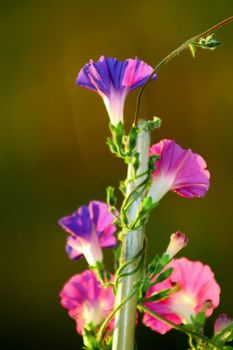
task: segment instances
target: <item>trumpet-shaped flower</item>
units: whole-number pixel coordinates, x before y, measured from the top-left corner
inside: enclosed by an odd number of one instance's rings
[[[97,261],[103,261],[103,256],[101,247],[106,248],[116,246],[117,242],[115,235],[116,227],[113,223],[114,221],[114,216],[109,212],[109,208],[107,204],[99,201],[91,201],[88,206],[81,206],[76,212],[69,216],[63,218],[59,220],[59,224],[70,234],[67,239],[66,250],[70,259],[77,259],[83,257],[84,255],[89,265],[94,266]]]
[[[170,288],[175,285],[177,286],[177,291],[169,295],[166,299],[155,302],[151,301],[145,302],[145,306],[152,311],[158,314],[168,320],[176,324],[187,324],[192,322],[192,317],[195,317],[200,311],[204,311],[206,316],[210,316],[219,303],[220,288],[215,279],[212,271],[208,265],[204,265],[198,261],[191,261],[185,258],[173,259],[167,267],[172,267],[173,271],[168,279],[149,288],[146,298],[150,297],[154,294],[165,289]],[[172,328],[171,326],[159,320],[147,313],[145,313],[143,317],[143,323],[147,326],[160,333],[164,334]],[[208,303],[208,309],[206,306]]]
[[[123,122],[123,115],[124,103],[128,92],[144,84],[146,80],[152,72],[153,68],[144,62],[136,58],[134,59],[129,59],[122,61],[117,60],[116,58],[112,58],[101,56],[97,62],[90,60],[80,71],[77,78],[77,84],[84,87],[92,90],[98,93],[102,97],[110,118],[111,123],[115,126],[120,122]],[[155,74],[152,79],[158,78]]]
[[[83,331],[83,328],[88,325],[95,327],[99,326],[106,318],[114,308],[114,298],[113,289],[111,286],[107,287],[102,287],[94,272],[90,270],[86,270],[80,274],[74,275],[64,286],[60,294],[61,300],[61,305],[68,310],[69,316],[75,319],[77,332],[82,335]],[[108,326],[110,330],[113,326],[114,322],[110,322]]]
[[[160,157],[156,164],[156,169],[153,175],[151,187],[148,195],[152,197],[153,201],[157,202],[170,190],[186,198],[203,197],[206,193],[209,187],[209,180],[210,176],[209,172],[206,168],[206,162],[201,156],[193,152],[189,149],[183,149],[173,140],[164,139],[151,147],[150,152],[151,155],[156,155]]]

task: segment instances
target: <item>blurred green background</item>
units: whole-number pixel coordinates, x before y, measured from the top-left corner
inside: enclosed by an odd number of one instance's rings
[[[117,185],[119,180],[124,178],[126,170],[121,161],[110,154],[105,144],[108,132],[108,118],[101,100],[97,95],[75,85],[76,74],[89,58],[98,59],[102,54],[122,59],[136,56],[153,65],[187,38],[204,30],[232,14],[233,0],[211,1],[187,1],[183,0],[167,1],[145,0],[124,1],[36,0],[10,0],[1,2],[0,18],[1,67],[0,102],[1,118],[0,137],[1,211],[1,324],[3,349],[81,349],[81,339],[75,332],[74,322],[60,306],[58,294],[64,283],[73,274],[86,268],[85,261],[71,262],[64,252],[65,234],[57,225],[58,219],[93,199],[105,200],[105,186]],[[189,147],[203,155],[211,172],[211,189],[203,200],[186,200],[170,193],[153,214],[147,229],[149,243],[149,258],[164,249],[171,233],[177,230],[185,232],[190,237],[190,243],[184,254],[193,259],[199,259],[211,265],[222,288],[221,303],[215,315],[225,310],[233,316],[232,251],[233,242],[232,233],[232,161],[233,145],[232,141],[233,79],[233,24],[218,31],[217,36],[223,44],[215,52],[200,50],[194,60],[188,51],[175,59],[160,71],[159,79],[149,86],[144,96],[141,116],[148,118],[156,114],[163,119],[162,129],[153,133],[153,142],[163,138],[173,138],[184,147]],[[172,331],[166,336],[157,335],[142,326],[137,332],[139,349],[185,349],[186,338]],[[126,113],[128,126],[132,120],[136,93],[132,93],[127,100]],[[110,264],[111,253],[107,251],[106,256]]]

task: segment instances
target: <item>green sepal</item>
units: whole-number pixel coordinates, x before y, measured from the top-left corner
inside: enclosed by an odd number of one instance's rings
[[[154,283],[152,284],[156,284],[162,282],[168,278],[172,273],[173,272],[173,268],[171,267],[167,269],[161,273],[159,275],[156,279]]]
[[[169,297],[169,295],[173,293],[173,290],[171,289],[165,289],[161,291],[154,294],[147,298],[145,298],[142,300],[143,302],[156,301],[163,300]]]
[[[191,316],[191,320],[192,330],[193,328],[196,332],[201,333],[202,333],[205,323],[206,319],[205,313],[204,311],[200,311],[196,316]]]
[[[87,325],[83,328],[83,339],[84,345],[83,349],[88,350],[100,350],[100,343],[99,345],[95,337],[95,328],[93,324],[91,323]]]

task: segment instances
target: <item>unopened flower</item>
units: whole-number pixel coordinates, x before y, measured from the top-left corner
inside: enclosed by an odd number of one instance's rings
[[[188,240],[187,236],[183,233],[179,231],[178,231],[174,233],[173,233],[170,238],[170,242],[166,250],[165,254],[169,256],[170,260],[171,259],[181,250],[188,244]]]
[[[233,321],[229,316],[223,313],[219,315],[214,324],[214,333],[215,335],[220,332],[225,328],[230,325]]]
[[[144,62],[136,58],[134,59],[129,59],[122,61],[117,60],[116,58],[112,58],[101,56],[97,62],[90,60],[80,71],[77,78],[77,84],[84,87],[92,90],[98,93],[102,97],[110,118],[111,123],[115,126],[120,122],[123,122],[123,115],[124,103],[128,92],[144,84],[146,80],[152,72],[153,68]],[[153,75],[154,80],[158,75]]]
[[[145,306],[166,319],[171,321],[176,324],[189,324],[192,320],[199,312],[204,310],[206,316],[210,316],[219,303],[220,288],[215,279],[212,271],[208,265],[204,265],[198,261],[191,261],[185,258],[173,259],[167,267],[172,267],[173,271],[168,279],[151,287],[148,291],[148,293],[145,298],[147,298],[160,291],[170,288],[175,284],[179,287],[177,292],[172,293],[165,299],[157,302],[153,301],[145,302]],[[146,313],[143,315],[143,323],[147,326],[160,333],[164,334],[172,328],[171,326]],[[208,300],[208,309],[206,306]]]
[[[111,286],[107,287],[102,287],[94,272],[90,270],[86,270],[80,274],[73,276],[64,286],[60,294],[61,300],[61,305],[68,310],[68,314],[76,321],[76,328],[78,333],[82,334],[84,327],[88,325],[95,327],[99,326],[108,316],[114,308],[114,298],[113,289]],[[110,322],[108,326],[110,330],[115,322]]]
[[[158,143],[153,145],[150,150],[150,155],[157,155],[159,158],[156,163],[156,169],[153,175],[151,187],[148,195],[152,197],[153,201],[157,202],[169,191],[175,192],[181,196],[188,198],[199,197],[203,197],[206,193],[209,187],[209,180],[210,176],[209,172],[206,168],[206,162],[201,156],[193,152],[189,149],[183,149],[173,140],[164,139]]]
[[[76,212],[69,216],[63,218],[59,220],[59,224],[70,234],[67,239],[66,250],[70,259],[77,259],[83,257],[84,255],[89,265],[94,266],[97,261],[103,261],[103,256],[101,247],[106,248],[116,246],[117,242],[115,235],[116,227],[113,223],[114,221],[114,216],[109,212],[109,208],[107,204],[99,201],[91,201],[88,206],[81,206]]]

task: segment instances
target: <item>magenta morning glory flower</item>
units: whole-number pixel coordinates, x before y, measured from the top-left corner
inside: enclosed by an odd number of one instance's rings
[[[148,291],[146,298],[164,289],[170,288],[176,284],[178,291],[173,293],[166,299],[156,302],[145,302],[145,306],[149,309],[155,312],[176,324],[186,324],[191,323],[191,319],[201,311],[205,311],[205,316],[210,316],[215,308],[219,305],[220,288],[215,279],[214,274],[208,265],[204,265],[198,261],[191,261],[185,258],[178,259],[174,259],[167,267],[173,267],[173,271],[170,277],[166,280],[151,287]],[[147,326],[160,333],[164,334],[172,328],[171,326],[166,324],[150,315],[145,313],[143,317],[143,323]],[[209,307],[205,308],[207,301]]]
[[[116,246],[117,242],[116,237],[113,235],[116,231],[116,226],[113,224],[114,220],[114,216],[109,212],[109,208],[107,204],[99,201],[91,201],[88,206],[81,206],[76,212],[69,216],[63,218],[59,220],[59,224],[70,234],[67,239],[66,250],[70,259],[77,259],[83,257],[84,255],[89,265],[94,266],[97,261],[103,261],[103,256],[101,247],[106,248]]]
[[[110,118],[111,123],[115,126],[120,122],[123,122],[123,113],[125,98],[130,91],[144,84],[146,80],[152,72],[153,68],[144,62],[136,58],[134,59],[129,59],[122,61],[117,60],[116,58],[112,58],[101,56],[97,62],[90,60],[80,71],[77,78],[77,84],[84,87],[92,90],[98,93],[102,97]],[[157,75],[155,74],[152,79],[156,79]]]
[[[60,294],[61,300],[61,305],[68,310],[69,316],[75,319],[77,332],[82,335],[83,329],[86,325],[91,325],[95,327],[100,325],[106,318],[114,308],[114,295],[112,286],[106,287],[101,286],[94,272],[90,270],[86,270],[80,274],[74,275],[64,286]],[[108,324],[108,329],[112,329],[114,324],[114,320]]]
[[[189,149],[183,149],[173,140],[164,139],[158,143],[153,145],[150,150],[150,155],[157,155],[161,157],[156,163],[156,169],[153,175],[151,187],[148,195],[151,196],[154,202],[158,202],[169,190],[175,192],[181,196],[188,198],[199,197],[203,197],[206,193],[209,187],[209,180],[210,176],[209,172],[206,168],[206,162],[201,156],[193,152]]]

